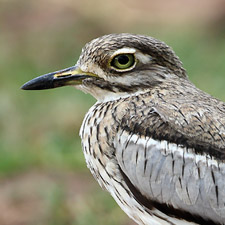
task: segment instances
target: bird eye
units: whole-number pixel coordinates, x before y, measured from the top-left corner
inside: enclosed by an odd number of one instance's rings
[[[133,54],[121,54],[116,56],[112,59],[111,64],[111,66],[117,69],[122,69],[120,70],[127,69],[133,66],[135,62],[135,59]]]

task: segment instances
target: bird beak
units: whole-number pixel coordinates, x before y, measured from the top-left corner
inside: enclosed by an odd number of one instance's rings
[[[82,84],[82,80],[92,77],[97,77],[97,75],[90,73],[83,72],[77,65],[70,67],[62,70],[51,73],[46,74],[33,79],[25,83],[21,88],[21,89],[26,90],[38,90],[55,88],[63,86],[73,85],[77,85]]]

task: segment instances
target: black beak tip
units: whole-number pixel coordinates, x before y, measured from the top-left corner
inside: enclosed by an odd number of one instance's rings
[[[21,87],[22,90],[40,90],[54,88],[53,79],[53,78],[52,74],[46,74],[48,75],[44,75],[33,79],[27,82],[23,85]]]
[[[29,88],[29,84],[27,84],[28,82],[24,84],[20,87],[20,89],[25,90],[31,90],[31,88]]]
[[[21,86],[21,89],[24,90],[39,90],[44,89],[43,85],[42,85],[32,82],[32,80],[25,83],[25,84]]]

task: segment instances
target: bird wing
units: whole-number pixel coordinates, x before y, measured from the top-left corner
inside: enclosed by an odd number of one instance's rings
[[[116,155],[120,168],[125,180],[130,187],[137,199],[141,197],[140,201],[148,207],[150,205],[164,212],[173,216],[178,216],[201,223],[208,224],[201,220],[206,216],[212,225],[214,221],[225,220],[225,165],[224,161],[225,157],[225,104],[213,98],[208,99],[198,99],[198,101],[179,99],[161,99],[157,102],[150,97],[146,96],[143,98],[136,96],[127,101],[115,107],[114,113],[114,117],[121,129],[114,141],[114,146],[116,150]]]

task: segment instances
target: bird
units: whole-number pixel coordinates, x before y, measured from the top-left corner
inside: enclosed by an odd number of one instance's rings
[[[80,131],[84,156],[88,167],[94,177],[102,188],[110,193],[117,203],[126,214],[138,224],[153,225],[179,225],[202,224],[206,225],[225,224],[225,103],[200,90],[190,81],[181,61],[172,49],[165,43],[150,36],[124,33],[106,35],[96,38],[85,45],[75,66],[37,77],[24,84],[21,88],[25,90],[38,90],[54,88],[65,86],[73,86],[82,91],[90,94],[96,98],[96,102],[88,111],[83,121]]]

